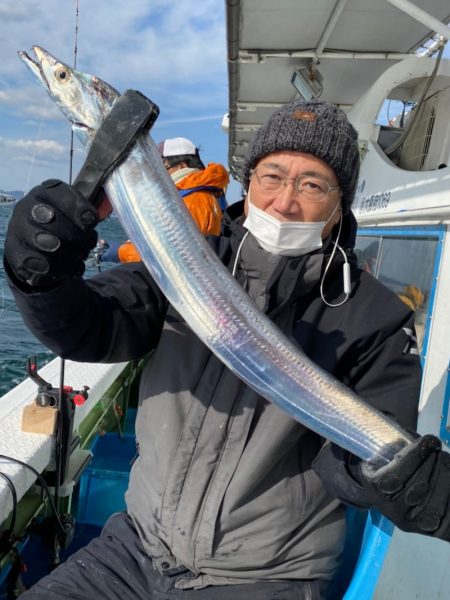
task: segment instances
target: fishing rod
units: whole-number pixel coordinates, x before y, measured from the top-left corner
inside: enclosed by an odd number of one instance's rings
[[[75,70],[77,66],[78,42],[79,15],[79,0],[76,0],[75,13],[75,22],[74,45],[74,60],[73,64]],[[71,125],[70,130],[70,149],[69,172],[69,184],[73,183],[72,182],[73,172],[73,161],[74,143],[74,139],[73,128]]]
[[[54,502],[58,516],[60,512],[60,487],[65,479],[68,462],[68,455],[71,438],[71,433],[70,429],[73,421],[70,417],[71,412],[66,404],[70,401],[67,396],[64,384],[65,366],[65,359],[60,357],[59,397],[58,402],[58,414],[57,433],[55,443],[55,475]],[[77,65],[78,45],[79,17],[79,0],[75,1],[75,18],[73,64],[75,70]],[[56,567],[60,562],[60,550],[61,546],[59,536],[55,533],[53,543],[53,553],[51,563],[51,567]],[[69,172],[69,184],[72,184],[73,171],[74,137],[72,125],[70,131]]]

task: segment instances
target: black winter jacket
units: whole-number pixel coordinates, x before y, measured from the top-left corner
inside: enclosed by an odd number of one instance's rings
[[[156,348],[142,378],[136,430],[141,453],[133,468],[126,502],[144,545],[159,569],[163,563],[188,566],[196,576],[177,585],[183,587],[282,579],[332,579],[338,565],[344,534],[343,512],[338,498],[365,507],[365,495],[346,472],[343,454],[336,453],[323,439],[294,421],[237,379],[198,339],[163,296],[142,263],[120,265],[87,281],[77,277],[44,294],[25,294],[12,285],[19,308],[32,332],[57,354],[79,361],[113,362],[137,358]],[[351,214],[346,217],[340,242],[351,260],[352,294],[344,305],[331,309],[320,298],[319,285],[328,256],[327,249],[299,258],[282,258],[268,281],[265,312],[313,361],[342,381],[369,403],[409,428],[415,428],[420,380],[420,363],[406,330],[413,329],[413,313],[388,289],[354,265],[352,257],[356,223]],[[225,216],[222,236],[210,241],[231,272],[245,230],[240,224],[241,205],[233,205]],[[342,299],[342,258],[337,254],[324,283],[325,296],[331,304]],[[333,481],[334,498],[329,495],[312,467],[314,463],[320,476]]]

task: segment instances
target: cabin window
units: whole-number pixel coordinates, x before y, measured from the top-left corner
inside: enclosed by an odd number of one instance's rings
[[[409,85],[402,85],[392,91],[392,98],[387,99],[383,104],[377,117],[377,123],[379,127],[378,143],[385,154],[396,166],[407,171],[429,171],[447,167],[450,148],[450,131],[448,121],[448,108],[450,100],[450,78],[443,76],[438,90],[431,93],[422,101],[418,101],[423,80],[419,78],[409,81],[415,87],[414,92]],[[403,94],[407,90],[406,99],[398,101],[398,97]]]
[[[401,300],[415,312],[415,319],[419,350],[423,356],[427,319],[432,308],[431,299],[435,274],[437,251],[439,238],[434,236],[406,236],[402,237],[383,235],[363,235],[358,235],[355,250],[360,267],[373,275],[398,295]]]

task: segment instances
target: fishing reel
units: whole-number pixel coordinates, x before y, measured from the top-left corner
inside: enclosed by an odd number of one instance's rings
[[[25,407],[22,416],[22,431],[47,434],[55,437],[54,456],[51,467],[47,468],[39,482],[48,495],[53,514],[33,523],[29,533],[39,534],[51,549],[50,569],[56,567],[60,561],[60,551],[68,548],[73,539],[75,531],[75,522],[73,516],[64,512],[60,512],[59,505],[60,490],[68,478],[70,457],[79,443],[79,437],[73,433],[73,424],[76,407],[84,404],[88,398],[89,387],[85,386],[80,390],[74,390],[72,386],[63,385],[59,388],[54,388],[52,384],[39,375],[35,356],[27,359],[26,368],[28,376],[38,387],[37,394],[33,403]],[[52,501],[48,486],[54,487],[54,496]]]
[[[70,455],[77,440],[73,435],[73,424],[76,407],[82,406],[87,401],[89,386],[84,386],[82,390],[74,390],[72,386],[64,386],[60,389],[55,388],[38,374],[36,358],[32,357],[27,360],[27,373],[31,380],[35,382],[38,387],[38,391],[34,402],[23,409],[22,418],[22,431],[33,433],[40,433],[55,436],[55,461],[56,467],[52,477],[48,472],[48,481],[50,485],[61,485],[67,476]]]
[[[36,357],[32,357],[27,360],[26,368],[28,377],[38,385],[38,392],[35,401],[38,406],[45,407],[58,407],[60,396],[60,388],[54,388],[50,383],[46,381],[38,374],[37,369]],[[63,388],[63,392],[64,400],[71,402],[75,406],[80,406],[84,404],[88,397],[89,386],[84,386],[81,391],[74,390],[73,387],[64,385]]]

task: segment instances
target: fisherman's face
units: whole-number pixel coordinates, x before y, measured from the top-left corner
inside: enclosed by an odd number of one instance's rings
[[[173,166],[170,166],[169,163],[166,163],[163,161],[166,169],[169,174],[170,175],[171,175],[184,168],[187,167],[187,163],[183,162],[177,164]]]
[[[342,199],[338,181],[333,169],[326,164],[323,160],[310,154],[293,151],[283,151],[264,156],[256,165],[257,171],[251,175],[248,195],[245,201],[244,212],[247,216],[249,197],[252,204],[282,222],[315,222],[326,221],[333,214],[322,233],[322,239],[326,238],[340,218],[340,210],[336,208]],[[309,176],[305,179],[312,189],[316,182],[329,191],[319,200],[313,200],[306,198],[307,194],[297,191],[294,186],[294,180],[301,176]],[[288,178],[287,185],[281,185],[277,191],[267,191],[261,183],[261,173],[277,180]]]

